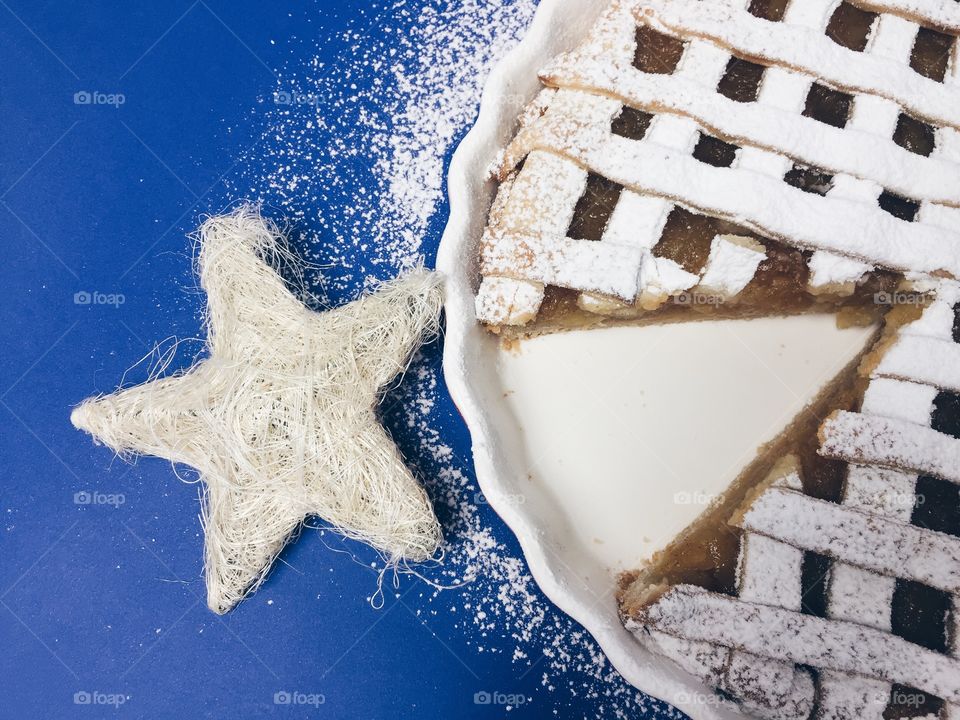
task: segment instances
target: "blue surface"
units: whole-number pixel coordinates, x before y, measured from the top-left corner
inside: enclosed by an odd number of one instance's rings
[[[565,676],[550,676],[551,692],[542,685],[544,637],[536,631],[523,647],[527,661],[513,662],[514,639],[490,630],[482,644],[507,651],[483,653],[456,613],[465,591],[449,589],[428,603],[431,587],[405,576],[380,611],[369,606],[376,579],[368,549],[308,530],[287,550],[260,592],[222,619],[205,609],[197,487],[180,481],[166,461],[148,458],[127,465],[69,425],[69,407],[95,392],[110,392],[131,366],[164,337],[200,338],[202,302],[191,271],[189,233],[203,213],[219,211],[238,199],[233,188],[258,175],[253,148],[265,129],[254,107],[276,88],[275,68],[309,62],[321,46],[325,62],[338,63],[349,48],[333,40],[361,6],[398,24],[411,23],[418,3],[374,6],[356,1],[309,5],[256,2],[74,3],[33,0],[1,0],[0,55],[3,79],[0,143],[0,231],[7,254],[0,273],[4,302],[0,303],[3,490],[0,506],[0,718],[122,717],[500,717],[509,713],[503,705],[474,703],[475,693],[485,691],[524,696],[510,717],[665,716],[627,691],[618,677],[599,683],[572,662]],[[469,437],[443,392],[430,418],[468,475]],[[401,411],[388,395],[384,416],[412,464],[426,477],[439,469],[405,426]],[[514,539],[490,509],[482,504],[477,512],[511,554],[520,555]],[[430,264],[445,220],[443,207],[432,220],[423,248]],[[540,595],[552,631],[578,630]],[[344,281],[330,298],[339,302],[354,297],[360,286]],[[426,350],[421,365],[437,367],[440,347]],[[300,692],[290,703],[276,702],[277,692]],[[111,104],[110,93],[123,93],[123,105]]]

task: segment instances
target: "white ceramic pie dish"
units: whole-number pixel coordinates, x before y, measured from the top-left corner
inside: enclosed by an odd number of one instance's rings
[[[454,154],[447,179],[451,213],[438,251],[437,266],[446,281],[446,325],[444,368],[448,390],[470,429],[477,480],[488,501],[518,537],[531,572],[545,594],[591,633],[618,671],[638,689],[671,703],[695,719],[744,718],[741,713],[677,667],[643,647],[620,623],[614,596],[616,570],[635,566],[623,550],[635,535],[638,546],[647,528],[637,526],[659,521],[655,511],[632,523],[630,513],[618,509],[665,501],[658,479],[634,487],[595,480],[605,470],[597,468],[586,487],[550,483],[563,466],[530,455],[539,420],[562,432],[565,423],[552,416],[588,412],[574,401],[554,405],[539,414],[524,412],[523,385],[538,385],[532,392],[575,394],[563,377],[538,378],[543,366],[530,365],[531,360],[512,360],[500,349],[497,338],[482,328],[475,319],[474,298],[478,283],[477,246],[496,187],[487,170],[515,131],[518,112],[540,89],[536,71],[549,59],[579,43],[605,4],[604,0],[543,0],[524,40],[496,66],[486,84],[477,121]],[[807,389],[839,369],[834,363],[810,368],[802,348],[819,341],[823,323],[802,320],[783,331],[767,325],[761,333],[727,342],[713,362],[725,363],[742,378],[762,378],[771,365],[783,370],[785,381],[773,371],[741,412],[758,422],[754,430],[779,427],[805,404]],[[530,354],[567,363],[567,370],[601,375],[619,372],[616,356],[639,348],[620,338],[599,343],[598,357],[574,368],[581,352],[567,343],[543,347]],[[667,333],[666,360],[658,360],[652,370],[669,373],[671,364],[697,346],[737,332],[734,324],[692,338],[683,331]],[[870,333],[828,336],[823,352],[834,355],[842,365]],[[585,536],[577,512],[590,513],[591,493],[609,495],[595,505],[611,515],[608,528],[595,511]],[[625,389],[621,403],[645,404],[644,395],[653,387]],[[645,432],[683,419],[678,415],[646,421]],[[692,477],[702,470],[703,466],[681,466],[680,476]],[[730,449],[727,463],[758,445]],[[599,386],[578,389],[581,397],[598,391]],[[657,527],[657,533],[667,535],[681,528]],[[694,493],[717,491],[724,483],[709,488],[695,488]],[[600,445],[587,443],[584,453],[597,452]],[[564,462],[577,460],[567,449]],[[720,402],[738,402],[736,394]],[[712,452],[723,452],[723,439]],[[759,336],[769,347],[754,344]]]
[[[438,250],[437,267],[446,277],[446,328],[443,364],[448,388],[471,432],[477,480],[488,500],[518,538],[531,572],[546,596],[590,631],[617,670],[638,689],[671,703],[694,718],[743,717],[731,708],[701,702],[708,691],[691,677],[644,649],[620,623],[612,595],[597,600],[597,588],[610,586],[609,573],[575,545],[564,542],[563,518],[553,496],[522,483],[516,472],[525,454],[514,416],[503,400],[503,391],[495,360],[499,341],[479,326],[475,318],[474,295],[478,280],[475,252],[496,187],[487,171],[496,154],[511,139],[519,109],[540,90],[536,70],[556,54],[574,47],[605,5],[601,0],[542,0],[526,37],[493,69],[484,90],[477,122],[455,151],[448,173],[450,215]],[[511,501],[522,494],[524,503]]]

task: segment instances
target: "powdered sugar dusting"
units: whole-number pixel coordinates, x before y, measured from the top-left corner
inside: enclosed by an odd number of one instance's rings
[[[445,194],[444,158],[475,117],[484,80],[494,62],[515,44],[533,16],[534,4],[528,0],[503,5],[485,0],[469,0],[457,4],[431,0],[416,8],[402,1],[387,7],[372,7],[337,39],[345,46],[335,65],[316,59],[304,66],[280,70],[276,92],[262,100],[268,126],[266,141],[250,151],[252,170],[234,184],[238,193],[261,197],[288,217],[313,259],[324,266],[335,265],[324,273],[323,301],[357,290],[414,266],[435,249],[435,237],[422,246]]]
[[[263,199],[266,213],[289,218],[294,243],[307,258],[323,268],[316,292],[319,303],[338,303],[351,298],[375,282],[426,261],[430,265],[444,222],[445,161],[476,115],[483,83],[494,62],[516,43],[533,17],[534,2],[523,0],[505,4],[484,0],[445,3],[429,0],[420,8],[401,3],[370,9],[335,40],[344,46],[335,65],[317,61],[281,70],[275,96],[266,98],[255,113],[263,115],[267,136],[240,164],[240,178],[230,183],[233,194]],[[465,639],[450,643],[467,666],[471,656],[494,654],[515,665],[517,681],[535,679],[549,698],[539,702],[537,711],[565,715],[565,705],[589,706],[596,717],[682,717],[678,713],[638,692],[621,679],[586,632],[550,604],[538,590],[515,543],[499,539],[509,536],[476,487],[464,428],[443,388],[437,344],[418,355],[401,386],[390,392],[382,409],[385,421],[433,497],[446,537],[444,562],[426,571],[437,585],[458,586],[444,591],[424,584],[407,596],[411,608],[429,625],[430,617],[448,616]],[[403,577],[401,584],[420,582]]]
[[[586,631],[556,609],[542,596],[519,553],[498,540],[490,523],[491,513],[482,509],[485,501],[471,474],[469,461],[444,442],[445,432],[456,419],[438,418],[441,389],[438,365],[421,358],[414,370],[415,382],[406,382],[399,400],[404,410],[405,423],[422,448],[420,475],[426,478],[446,535],[445,557],[441,566],[429,576],[441,585],[462,585],[456,590],[425,590],[420,596],[429,602],[431,615],[447,612],[463,617],[454,626],[465,634],[477,652],[510,655],[520,678],[535,672],[543,690],[555,696],[550,699],[556,716],[563,702],[581,698],[592,700],[597,717],[684,717],[680,713],[640,693],[624,682]]]

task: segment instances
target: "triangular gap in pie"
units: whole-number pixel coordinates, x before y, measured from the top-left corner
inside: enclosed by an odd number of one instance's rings
[[[621,617],[642,643],[670,658],[750,714],[767,718],[960,717],[960,323],[956,321],[960,287],[960,63],[957,58],[960,5],[952,0],[657,0],[612,0],[582,45],[540,70],[545,87],[520,117],[517,135],[498,161],[499,188],[480,247],[477,317],[508,340],[569,328],[835,311],[847,322],[884,320],[883,334],[861,361],[846,370],[758,456],[726,493],[647,566],[622,579]]]

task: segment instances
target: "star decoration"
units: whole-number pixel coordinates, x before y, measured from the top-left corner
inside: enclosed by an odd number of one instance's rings
[[[318,515],[345,535],[371,543],[391,562],[426,560],[435,553],[440,541],[439,526],[428,499],[374,413],[382,388],[405,369],[411,355],[427,335],[437,332],[442,299],[436,275],[421,271],[384,285],[378,291],[342,307],[319,313],[300,303],[265,259],[290,260],[276,227],[247,205],[231,214],[208,219],[200,229],[199,276],[207,297],[207,357],[185,372],[87,400],[73,410],[71,421],[119,454],[150,454],[195,467],[204,483],[205,570],[209,608],[220,614],[229,610],[263,581],[275,557],[308,516]]]

